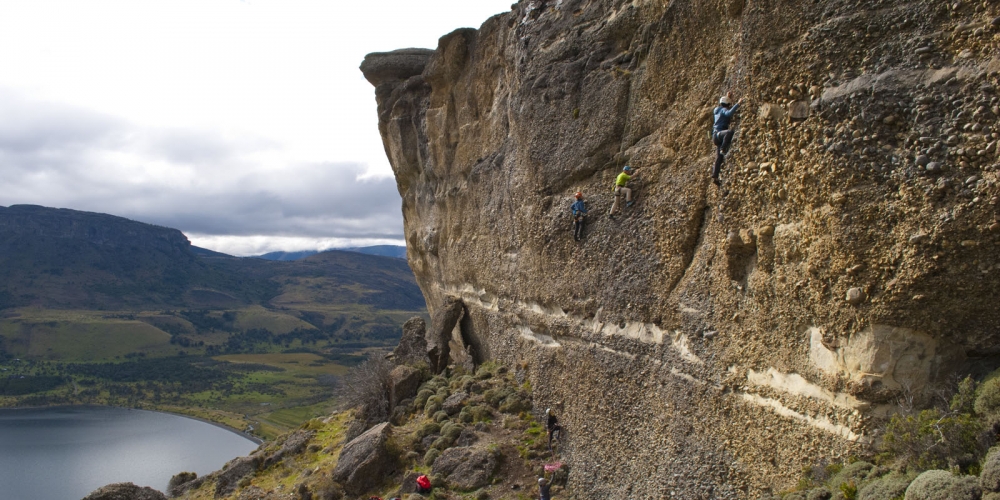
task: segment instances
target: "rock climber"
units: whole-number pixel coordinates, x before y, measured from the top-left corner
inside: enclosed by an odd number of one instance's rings
[[[417,487],[415,493],[424,494],[430,494],[432,486],[431,482],[426,475],[421,475],[416,478]]]
[[[551,485],[544,477],[538,478],[539,496],[539,500],[551,500],[551,495],[550,491]]]
[[[713,110],[714,118],[714,123],[712,133],[712,139],[717,148],[717,156],[712,171],[711,176],[713,181],[716,185],[720,184],[719,177],[722,165],[731,145],[735,131],[730,128],[730,123],[734,115],[742,102],[742,98],[734,104],[731,92],[730,92],[720,98],[719,105]]]
[[[557,440],[561,432],[561,428],[556,417],[552,412],[550,408],[546,409],[548,440],[548,445],[551,453],[552,451],[552,442],[555,436]]]
[[[631,207],[633,204],[631,197],[632,190],[627,185],[633,176],[637,175],[632,167],[625,165],[623,170],[616,178],[613,190],[614,194],[614,201],[608,216],[614,216],[615,212],[620,212],[620,196],[624,193],[626,201],[625,207]]]
[[[576,201],[571,205],[571,210],[574,222],[574,237],[575,241],[581,241],[583,232],[584,220],[587,211],[582,192],[576,192],[575,197]]]

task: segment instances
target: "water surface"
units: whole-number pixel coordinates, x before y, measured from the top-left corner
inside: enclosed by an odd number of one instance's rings
[[[220,469],[229,459],[250,454],[258,445],[242,435],[208,423],[175,415],[147,411],[102,407],[60,407],[54,408],[0,410],[0,498],[7,500],[79,500],[100,486],[117,482],[130,482],[164,491],[171,476],[182,471],[193,471],[201,475]]]

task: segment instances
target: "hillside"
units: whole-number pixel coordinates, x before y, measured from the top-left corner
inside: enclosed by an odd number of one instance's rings
[[[236,257],[192,247],[181,232],[108,215],[31,206],[0,207],[0,371],[0,406],[67,404],[111,404],[148,407],[198,415],[240,429],[252,427],[261,437],[271,437],[333,407],[331,387],[337,377],[372,353],[392,346],[399,337],[400,325],[411,316],[425,314],[424,300],[404,260],[340,251],[325,252],[290,263]]]
[[[442,37],[436,50],[407,49],[368,55],[360,68],[375,88],[381,133],[403,200],[408,259],[433,313],[457,298],[468,313],[459,328],[479,361],[492,360],[523,369],[536,409],[558,404],[569,432],[570,483],[580,497],[693,498],[756,498],[794,488],[805,468],[871,454],[889,415],[939,404],[966,373],[979,377],[997,366],[1000,220],[997,138],[1000,6],[995,2],[917,0],[900,2],[694,0],[689,2],[605,0],[521,0],[507,13]],[[708,137],[712,108],[727,91],[744,100],[735,122],[736,138],[717,188],[708,177],[715,149]],[[612,183],[625,164],[638,168],[635,205],[611,219]],[[590,211],[583,241],[572,240],[569,207],[577,190],[584,192]]]

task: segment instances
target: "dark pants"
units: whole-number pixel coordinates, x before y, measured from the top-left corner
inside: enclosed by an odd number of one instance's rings
[[[715,131],[712,136],[714,144],[717,146],[717,155],[711,176],[718,179],[724,159],[730,148],[734,134],[734,130],[727,130]]]
[[[582,238],[583,233],[584,221],[584,215],[576,215],[574,222],[574,239],[578,241]]]
[[[549,429],[548,438],[548,445],[551,452],[552,447],[552,443],[553,439],[560,439],[561,427],[557,424]]]

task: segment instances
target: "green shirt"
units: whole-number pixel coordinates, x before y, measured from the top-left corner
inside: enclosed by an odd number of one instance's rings
[[[615,186],[619,186],[622,187],[626,186],[631,177],[628,173],[622,172],[617,177],[615,182]]]

